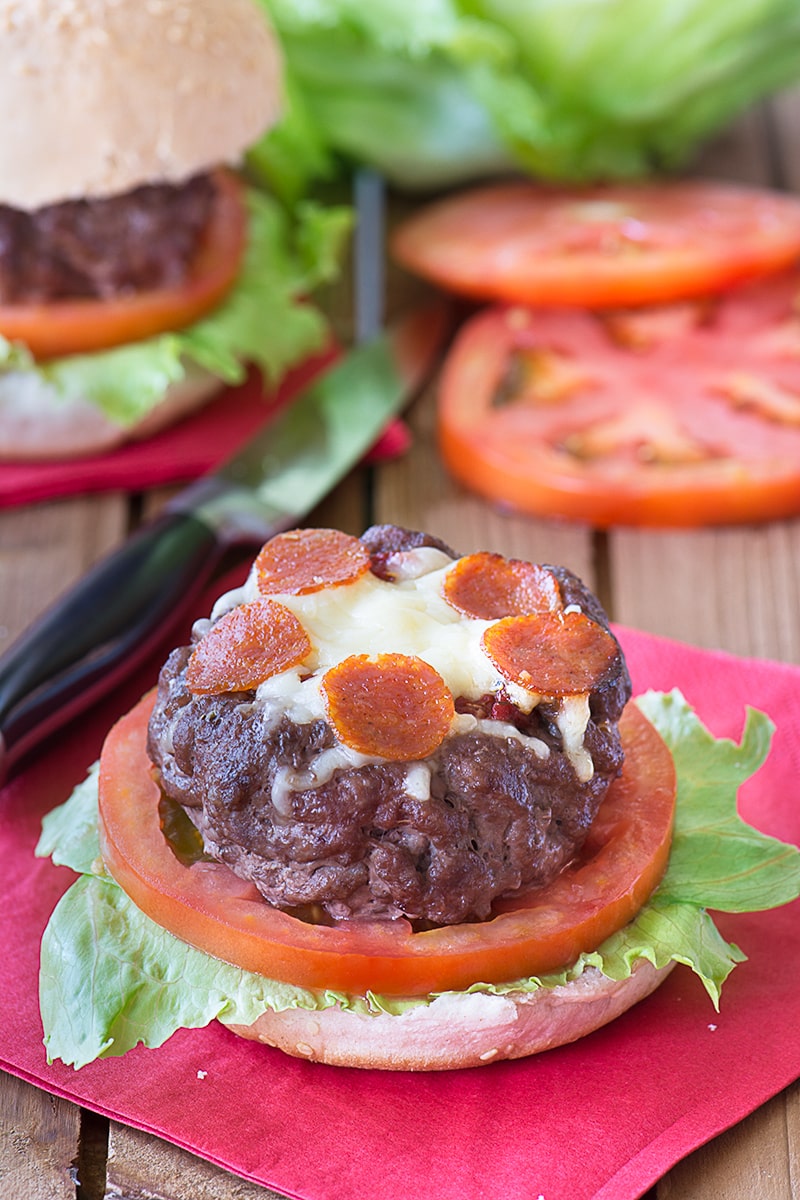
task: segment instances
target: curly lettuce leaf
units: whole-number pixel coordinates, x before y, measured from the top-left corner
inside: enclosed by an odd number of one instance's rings
[[[140,1043],[155,1049],[178,1029],[203,1027],[219,1016],[230,1023],[250,1024],[268,1007],[279,1011],[291,1007],[326,1008],[336,1003],[336,995],[313,994],[248,973],[207,955],[180,941],[141,913],[113,881],[83,874],[62,898],[53,913],[43,938],[40,971],[40,1006],[49,1061],[58,1058],[78,1068],[97,1058],[122,1054]]]
[[[65,804],[46,817],[37,851],[83,874],[56,908],[43,938],[41,957],[41,1005],[49,1055],[77,1067],[98,1057],[123,1054],[138,1043],[156,1047],[180,1027],[198,1027],[219,1016],[230,1023],[250,1023],[266,1009],[343,1007],[362,1012],[401,1013],[436,996],[408,999],[374,995],[356,996],[294,988],[236,968],[184,945],[144,916],[105,873],[98,854],[96,775],[94,771]],[[660,968],[671,961],[686,964],[698,975],[716,1006],[725,978],[746,955],[720,935],[707,908],[744,913],[787,903],[800,896],[800,851],[746,825],[736,813],[737,788],[762,765],[773,729],[764,713],[749,712],[741,744],[712,737],[678,691],[646,694],[638,702],[670,746],[678,774],[676,829],[669,866],[662,883],[634,920],[563,972],[498,985],[477,983],[469,991],[506,992],[557,986],[577,977],[588,966],[616,979],[626,978],[641,958]]]
[[[726,942],[718,930],[707,910],[690,903],[672,902],[657,893],[630,924],[607,939],[596,956],[585,955],[587,965],[594,965],[611,979],[623,979],[629,976],[637,960],[644,958],[659,970],[672,961],[687,965],[700,977],[716,1008],[719,1003],[721,987],[735,965],[746,960],[746,956],[735,944]]]
[[[38,857],[51,857],[54,864],[69,867],[78,874],[102,873],[101,855],[98,826],[98,775],[99,763],[94,763],[83,781],[75,787],[68,801],[45,815],[42,822],[42,830],[36,850]]]
[[[255,190],[248,191],[249,237],[242,268],[235,286],[217,309],[186,329],[96,353],[70,356],[38,365],[22,346],[0,340],[0,372],[35,371],[49,386],[53,394],[66,400],[82,397],[97,405],[108,417],[124,427],[137,423],[162,399],[166,389],[198,371],[206,371],[226,384],[237,384],[245,378],[248,363],[256,364],[269,382],[276,383],[289,368],[324,346],[329,333],[324,315],[307,299],[317,286],[336,277],[343,240],[351,224],[351,213],[343,208],[325,208],[308,202],[298,205],[291,215],[274,199]]]
[[[748,709],[741,743],[712,737],[678,693],[661,696],[651,693],[639,699],[640,707],[656,726],[673,754],[680,783],[670,864],[658,890],[662,897],[731,912],[761,911],[785,903],[785,889],[796,868],[797,849],[757,831],[738,817],[735,800],[739,787],[766,759],[774,726],[762,713]]]

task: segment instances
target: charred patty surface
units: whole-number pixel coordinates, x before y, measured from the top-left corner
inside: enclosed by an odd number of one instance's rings
[[[285,909],[321,908],[332,917],[407,917],[440,925],[487,917],[497,896],[549,883],[580,847],[611,780],[618,774],[623,759],[616,724],[631,689],[622,657],[606,683],[590,695],[590,719],[582,741],[595,767],[590,779],[581,782],[563,745],[556,703],[541,702],[527,715],[496,695],[456,699],[456,710],[479,718],[481,728],[448,736],[425,764],[429,787],[420,792],[408,763],[383,762],[338,769],[316,786],[301,786],[336,743],[334,732],[324,719],[300,725],[257,701],[254,692],[202,696],[189,693],[184,676],[192,647],[175,650],[162,670],[149,739],[150,754],[160,770],[164,791],[184,807],[201,832],[208,851],[257,886],[268,901]],[[406,531],[381,526],[363,536],[379,576],[385,579],[392,555],[423,544],[452,554],[436,540],[407,542]],[[581,604],[585,612],[606,623],[601,609],[574,574],[554,568],[566,604]]]

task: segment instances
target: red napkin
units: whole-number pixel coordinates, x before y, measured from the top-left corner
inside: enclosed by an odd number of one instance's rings
[[[0,507],[20,506],[70,495],[113,490],[139,490],[191,481],[226,460],[267,421],[289,403],[337,354],[331,350],[312,359],[290,372],[275,391],[266,394],[260,376],[254,371],[240,387],[223,389],[200,411],[151,438],[125,445],[104,455],[59,461],[34,463],[0,463]],[[367,458],[371,462],[394,457],[407,450],[410,436],[404,423],[397,419],[389,425]]]
[[[375,1200],[403,1200],[420,1185],[431,1200],[500,1200],[521,1195],[544,1200],[630,1200],[641,1195],[677,1160],[760,1105],[800,1075],[800,903],[762,914],[720,919],[721,930],[750,956],[725,985],[720,1015],[688,969],[678,967],[659,991],[611,1025],[576,1044],[534,1058],[463,1071],[417,1075],[331,1068],[285,1057],[279,1051],[239,1040],[219,1026],[178,1033],[163,1047],[93,1064],[80,1071],[45,1063],[36,1001],[37,947],[41,929],[72,873],[32,857],[42,812],[63,799],[97,752],[108,723],[154,681],[155,662],[109,702],[51,744],[44,755],[0,794],[0,970],[0,1065],[58,1095],[172,1141],[240,1175],[304,1200],[347,1200],[368,1194]],[[679,686],[714,733],[739,738],[747,703],[769,712],[779,725],[770,758],[741,796],[744,816],[766,830],[800,844],[800,809],[796,801],[800,762],[800,669],[710,653],[632,631],[621,631],[637,690]]]

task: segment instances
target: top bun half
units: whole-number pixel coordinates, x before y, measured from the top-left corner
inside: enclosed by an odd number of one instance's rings
[[[176,183],[219,164],[238,162],[246,148],[276,121],[282,101],[281,58],[275,37],[255,0],[0,0],[0,109],[5,115],[0,143],[0,202],[28,211],[72,198],[113,196],[147,183]]]

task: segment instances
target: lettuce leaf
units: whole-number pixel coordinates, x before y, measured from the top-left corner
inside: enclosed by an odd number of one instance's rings
[[[247,195],[249,215],[249,238],[239,279],[219,308],[186,329],[96,353],[76,355],[37,365],[23,346],[0,339],[0,372],[35,371],[49,386],[53,396],[66,400],[82,397],[97,405],[109,418],[123,426],[135,424],[161,400],[166,389],[200,369],[229,385],[243,381],[249,362],[257,365],[269,382],[276,383],[289,367],[323,347],[329,334],[324,315],[306,299],[317,286],[336,277],[343,240],[351,224],[350,210],[337,207],[328,208],[304,201],[290,213],[271,197],[251,188]]]
[[[656,698],[652,693],[640,699],[640,707],[656,726],[673,754],[680,783],[670,864],[659,889],[660,896],[729,912],[761,911],[785,903],[785,886],[797,864],[797,849],[752,829],[737,815],[735,799],[739,787],[767,757],[773,726],[760,712],[748,709],[741,744],[712,737],[684,702],[679,692]]]
[[[183,943],[142,914],[113,881],[84,874],[64,895],[51,916],[42,950],[40,974],[40,1007],[49,1059],[59,1057],[77,1068],[107,1054],[120,1055],[141,1041],[148,1046],[159,1046],[178,1029],[201,1027],[220,1016],[230,1023],[251,1024],[266,1008],[325,1007],[335,1004],[335,997],[319,996],[244,972]]]
[[[506,169],[520,168],[551,179],[580,180],[639,176],[684,163],[701,141],[755,101],[800,78],[800,10],[793,0],[698,0],[693,4],[668,0],[454,0],[303,0],[262,0],[285,46],[290,101],[285,121],[262,144],[260,159],[274,185],[289,168],[292,189],[329,173],[334,158],[373,165],[400,187],[429,190]]]
[[[100,848],[98,824],[98,779],[99,761],[90,766],[86,779],[76,786],[67,802],[54,809],[43,817],[41,834],[36,849],[37,857],[51,857],[54,864],[69,867],[78,874],[104,874]]]
[[[510,168],[515,160],[472,82],[473,69],[500,76],[514,67],[513,39],[489,22],[473,20],[450,0],[381,0],[368,6],[357,0],[308,0],[299,6],[291,0],[261,0],[280,36],[285,56],[287,103],[283,120],[255,147],[248,160],[258,176],[282,193],[287,187],[302,194],[317,180],[330,177],[343,163],[372,164],[398,186],[416,190],[437,187]],[[285,174],[288,159],[294,172]]]
[[[97,783],[94,769],[66,803],[46,816],[37,852],[82,875],[55,908],[42,940],[40,1001],[48,1055],[78,1067],[99,1057],[122,1054],[139,1043],[155,1048],[181,1027],[199,1027],[218,1017],[229,1023],[249,1024],[265,1009],[345,1007],[356,1011],[400,1013],[411,1007],[432,1002],[435,996],[408,999],[374,995],[356,996],[296,988],[238,969],[185,945],[141,913],[104,870],[97,835]],[[669,866],[661,884],[635,920],[563,972],[498,985],[478,983],[468,990],[501,993],[558,986],[593,966],[614,980],[627,977],[641,958],[660,968],[672,960],[689,966],[702,980],[715,1006],[726,976],[746,956],[721,936],[706,908],[743,912],[784,904],[800,896],[800,851],[748,827],[736,814],[736,793],[741,783],[758,769],[766,756],[773,726],[764,713],[749,711],[741,744],[711,736],[679,692],[645,694],[638,702],[666,740],[674,756],[679,781],[675,835]]]
[[[644,5],[635,0],[612,0],[599,4],[592,0],[471,0],[468,6],[474,14],[497,23],[513,40],[518,52],[517,71],[504,79],[486,79],[480,92],[505,141],[513,145],[522,166],[546,177],[580,180],[641,175],[682,165],[704,139],[762,97],[797,80],[800,69],[800,11],[793,0],[697,0],[693,3],[656,0]]]

